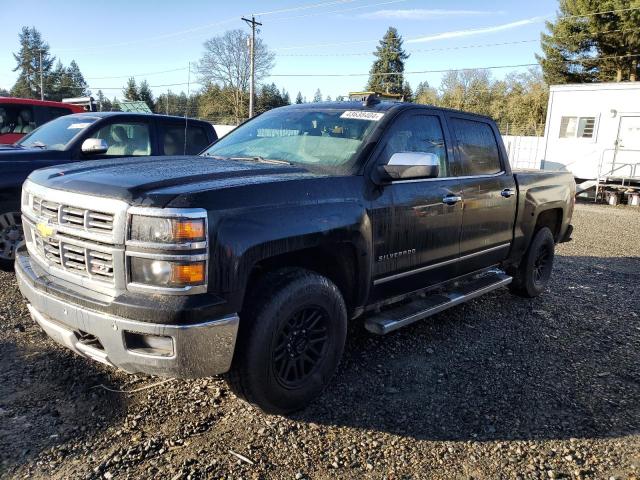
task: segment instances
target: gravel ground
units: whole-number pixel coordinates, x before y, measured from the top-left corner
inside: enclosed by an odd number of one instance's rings
[[[219,378],[190,381],[173,380],[135,393],[116,393],[103,388],[128,391],[158,383],[157,377],[129,376],[78,357],[47,339],[30,320],[12,274],[0,274],[0,476],[7,478],[314,478],[462,478],[559,478],[640,479],[640,231],[640,209],[579,204],[574,219],[576,241],[559,246],[552,284],[547,293],[532,301],[514,297],[504,289],[382,338],[369,335],[357,322],[352,326],[343,364],[324,395],[305,411],[289,418],[264,415],[235,398]]]

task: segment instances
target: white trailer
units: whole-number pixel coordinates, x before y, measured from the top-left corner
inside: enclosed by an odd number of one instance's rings
[[[545,136],[541,167],[546,170],[570,170],[584,190],[590,187],[640,186],[640,82],[626,82],[624,83],[604,83],[559,85],[551,86],[545,130]]]

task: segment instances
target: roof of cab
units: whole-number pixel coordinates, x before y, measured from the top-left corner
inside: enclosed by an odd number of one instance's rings
[[[431,105],[406,102],[388,101],[383,100],[366,106],[363,101],[345,101],[315,102],[289,105],[281,108],[304,109],[312,110],[317,109],[333,109],[356,110],[363,110],[385,112],[392,110],[403,110],[411,108],[421,108],[427,110],[433,110],[461,114],[478,118],[484,120],[495,121],[490,117],[485,115],[468,112]]]
[[[136,117],[151,117],[163,119],[166,119],[185,122],[185,117],[166,115],[151,113],[129,112],[110,111],[108,112],[86,112],[73,114],[72,117],[86,117],[105,118],[117,116]],[[209,122],[187,117],[188,121],[207,123]]]

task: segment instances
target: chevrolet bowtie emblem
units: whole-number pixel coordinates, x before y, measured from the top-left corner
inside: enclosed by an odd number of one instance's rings
[[[52,237],[55,232],[54,228],[50,225],[47,223],[39,223],[35,226],[42,237],[47,238]]]

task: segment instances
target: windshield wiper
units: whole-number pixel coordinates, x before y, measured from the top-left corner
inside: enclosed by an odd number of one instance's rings
[[[292,165],[292,163],[284,160],[276,159],[268,159],[261,156],[232,156],[228,157],[216,155],[206,153],[202,155],[212,158],[220,160],[243,160],[256,161],[262,163],[281,164],[288,165]]]
[[[34,147],[44,149],[48,146],[47,145],[40,141],[35,141],[29,145],[31,146],[29,147]]]

